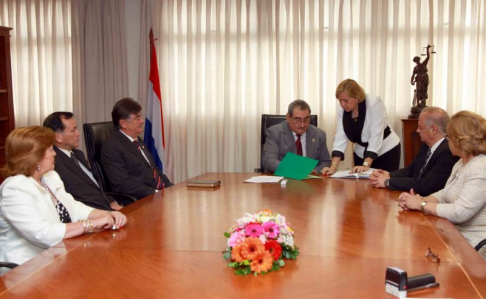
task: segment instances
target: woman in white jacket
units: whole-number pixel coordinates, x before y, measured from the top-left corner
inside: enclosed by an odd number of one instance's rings
[[[60,242],[64,239],[99,230],[123,227],[126,223],[126,216],[119,212],[109,212],[93,209],[76,200],[64,190],[64,185],[59,176],[54,170],[54,158],[56,154],[52,147],[55,137],[55,133],[44,127],[35,126],[16,129],[9,134],[6,140],[6,164],[2,171],[6,179],[0,187],[0,261],[21,264],[50,247]]]
[[[337,116],[336,133],[333,146],[331,166],[323,168],[322,174],[333,174],[341,160],[344,160],[344,153],[349,140],[354,144],[354,165],[353,172],[363,172],[369,170],[372,164],[374,168],[384,169],[390,172],[398,169],[400,160],[400,141],[398,135],[390,128],[387,117],[386,108],[380,97],[365,93],[364,89],[355,81],[351,79],[346,79],[339,84],[336,90],[336,97],[339,101],[342,108],[339,111]]]

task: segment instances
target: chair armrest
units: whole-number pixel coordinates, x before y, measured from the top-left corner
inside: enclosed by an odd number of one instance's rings
[[[6,262],[0,262],[0,267],[6,267],[12,269],[18,266],[18,264]]]
[[[124,206],[128,205],[138,200],[134,197],[130,195],[126,194],[111,192],[104,192],[108,195],[114,198],[116,201]]]
[[[476,251],[479,251],[485,244],[486,246],[486,239],[485,239],[481,241],[475,248]]]

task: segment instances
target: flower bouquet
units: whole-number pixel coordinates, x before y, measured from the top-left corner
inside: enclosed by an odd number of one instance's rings
[[[283,258],[295,260],[299,254],[299,249],[294,244],[293,231],[282,215],[273,212],[269,210],[264,210],[253,215],[248,213],[243,217],[237,220],[237,224],[231,227],[229,231],[223,234],[228,238],[227,247],[223,252],[225,259],[232,259],[228,266],[235,269],[235,274],[240,275],[245,275],[253,272],[256,275],[278,270],[285,265]]]

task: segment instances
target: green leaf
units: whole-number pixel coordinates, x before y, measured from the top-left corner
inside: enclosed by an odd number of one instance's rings
[[[229,252],[225,252],[223,256],[224,259],[230,259],[231,257],[231,253]]]
[[[285,263],[284,260],[280,259],[278,262],[278,263],[280,267],[284,267]]]
[[[230,234],[228,232],[224,232],[224,235],[226,238],[230,238]]]
[[[292,247],[294,248],[288,247],[283,247],[283,249],[282,253],[283,257],[287,258],[288,259],[293,259],[295,260],[300,253],[299,250],[300,249],[296,246]]]
[[[250,261],[248,260],[243,260],[243,263],[242,261],[241,265],[245,265],[246,266],[250,265]]]

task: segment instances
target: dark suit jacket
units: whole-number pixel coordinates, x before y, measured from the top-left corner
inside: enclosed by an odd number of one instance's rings
[[[108,210],[112,210],[110,206],[110,199],[105,194],[79,166],[74,161],[58,148],[54,145],[54,149],[56,153],[55,160],[55,170],[60,176],[64,184],[66,191],[72,195],[76,200],[96,209]],[[82,151],[75,149],[73,151],[79,162],[82,163],[89,171],[90,169]],[[100,186],[98,178],[94,176]]]
[[[426,196],[443,189],[451,173],[453,167],[459,158],[452,155],[448,144],[448,140],[444,139],[430,157],[423,174],[422,178],[418,179],[420,171],[425,161],[427,151],[429,147],[423,143],[416,157],[409,166],[390,173],[390,177],[389,186],[390,190],[396,190],[409,191],[412,187],[415,193]]]
[[[286,120],[267,129],[265,142],[263,150],[264,164],[265,171],[271,172],[275,172],[278,166],[288,152],[297,153],[294,136]],[[328,166],[332,163],[326,143],[326,135],[324,131],[310,124],[306,132],[306,156],[319,161],[315,169],[318,173],[324,167]]]
[[[150,162],[150,165],[138,150],[136,145],[131,142],[123,133],[118,130],[103,143],[101,154],[101,162],[106,175],[110,183],[112,191],[131,195],[139,199],[155,192],[157,185],[153,175],[153,169],[151,165],[155,165],[154,161],[150,153],[146,150],[145,145],[142,139],[138,137],[139,143]],[[159,169],[154,166],[160,174],[166,188],[173,185],[169,180]]]

